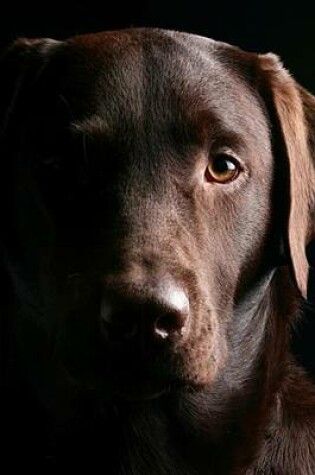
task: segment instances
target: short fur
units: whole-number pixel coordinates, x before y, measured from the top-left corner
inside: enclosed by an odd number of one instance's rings
[[[315,98],[295,82],[275,55],[247,53],[229,45],[193,35],[154,29],[132,29],[74,37],[66,41],[18,39],[1,60],[1,262],[5,285],[2,316],[4,359],[2,382],[5,395],[5,438],[9,448],[52,463],[95,464],[107,475],[171,475],[216,474],[315,475],[315,388],[290,353],[290,337],[303,298],[307,296],[308,265],[305,250],[313,236],[315,175],[314,162]],[[105,337],[100,324],[101,302],[108,297],[124,308],[124,319],[130,318],[136,302],[150,301],[152,306],[141,306],[143,325],[148,325],[160,285],[170,281],[185,291],[189,301],[189,328],[159,347],[142,334],[140,340],[115,345]],[[243,172],[232,182],[222,185],[205,180],[205,169],[214,156],[227,148],[241,160]]]

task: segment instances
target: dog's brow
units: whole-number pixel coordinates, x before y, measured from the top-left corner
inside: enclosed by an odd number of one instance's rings
[[[102,137],[106,137],[113,134],[112,127],[103,119],[96,115],[92,116],[79,121],[74,121],[71,125],[71,131],[76,134],[82,134],[92,138]]]

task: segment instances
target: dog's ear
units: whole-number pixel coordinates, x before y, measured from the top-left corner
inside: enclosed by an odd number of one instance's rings
[[[38,85],[38,79],[61,42],[49,39],[42,39],[34,40],[20,39],[13,43],[0,57],[0,161],[1,165],[0,178],[0,214],[1,218],[0,233],[0,268],[4,267],[5,271],[14,286],[16,291],[26,301],[33,305],[35,301],[34,292],[34,277],[36,266],[32,263],[39,261],[39,255],[43,255],[45,251],[44,240],[48,234],[47,229],[47,220],[43,219],[44,210],[35,192],[34,187],[26,166],[21,166],[20,154],[23,147],[20,142],[21,138],[20,129],[29,119],[29,113],[34,105],[34,94]],[[31,265],[29,255],[34,256]]]
[[[0,68],[1,72],[0,77],[0,142],[5,136],[11,123],[15,121],[20,106],[23,102],[23,98],[27,96],[28,87],[34,86],[38,77],[50,58],[52,54],[62,42],[47,38],[42,39],[17,39],[0,57]]]
[[[273,54],[258,55],[260,74],[265,97],[273,110],[271,114],[275,116],[277,124],[271,124],[273,135],[276,128],[280,129],[282,148],[284,152],[289,181],[288,214],[287,230],[285,239],[285,243],[290,256],[290,261],[299,290],[303,296],[307,298],[307,290],[309,267],[306,252],[306,247],[314,236],[315,221],[314,217],[315,203],[315,98],[298,84],[290,75],[282,65],[278,57]]]

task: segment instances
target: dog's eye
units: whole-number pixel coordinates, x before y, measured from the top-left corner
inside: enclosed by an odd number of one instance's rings
[[[233,157],[227,153],[219,153],[214,157],[207,167],[206,172],[206,180],[212,182],[221,184],[225,184],[234,180],[237,178],[241,170],[241,166],[237,160]]]

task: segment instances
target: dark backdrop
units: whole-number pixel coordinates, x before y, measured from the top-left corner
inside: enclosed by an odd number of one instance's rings
[[[4,47],[18,36],[35,37],[52,37],[60,39],[79,33],[136,26],[155,26],[192,32],[235,44],[247,50],[264,52],[273,51],[282,57],[285,66],[291,71],[295,78],[315,94],[315,61],[313,51],[315,44],[315,20],[310,2],[259,1],[238,1],[230,2],[219,0],[214,1],[188,0],[131,1],[124,3],[118,1],[92,0],[66,1],[56,0],[44,1],[28,0],[21,4],[6,0],[6,5],[1,7],[0,26],[0,47]],[[315,313],[310,305],[304,312],[304,323],[299,326],[299,334],[294,345],[298,357],[315,377],[315,352],[313,341],[315,341]],[[310,283],[311,290],[310,297],[315,303],[315,278]],[[315,251],[310,248],[310,260],[315,263]]]
[[[234,1],[224,0],[133,0],[128,2],[99,0],[55,0],[46,1],[30,0],[18,3],[6,0],[6,5],[1,7],[0,22],[0,35],[2,44],[19,36],[49,36],[61,39],[79,33],[134,26],[155,26],[193,32],[236,44],[248,50],[261,51],[274,51],[282,56],[286,65],[305,86],[315,89],[315,61],[312,61],[315,38],[315,7],[311,8],[312,2],[298,1],[269,0],[265,1],[245,0]]]

